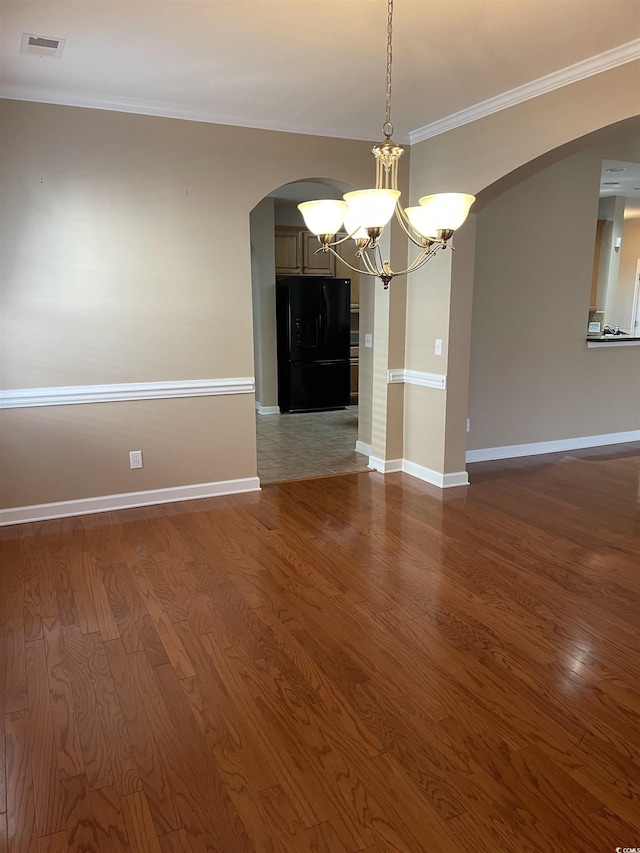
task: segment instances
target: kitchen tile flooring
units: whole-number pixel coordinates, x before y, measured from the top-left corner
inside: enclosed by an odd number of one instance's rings
[[[358,417],[358,406],[349,406],[346,410],[276,415],[256,415],[257,431],[258,475],[262,483],[307,478],[367,470],[368,457],[354,450],[357,439]]]

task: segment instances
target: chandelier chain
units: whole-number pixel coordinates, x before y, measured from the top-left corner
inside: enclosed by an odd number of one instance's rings
[[[384,135],[389,139],[393,133],[393,126],[391,122],[391,105],[392,83],[392,38],[393,26],[392,22],[393,14],[393,0],[388,0],[387,48],[386,81],[386,119],[383,128]]]

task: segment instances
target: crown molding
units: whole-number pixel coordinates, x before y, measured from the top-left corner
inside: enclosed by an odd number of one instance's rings
[[[22,101],[118,112],[230,126],[269,131],[354,140],[369,142],[378,135],[362,129],[342,129],[304,122],[278,122],[271,120],[260,120],[243,114],[147,100],[116,97],[96,98],[70,94],[65,92],[27,86],[0,86],[0,98]],[[400,133],[395,135],[398,142],[402,144],[409,144],[409,135]]]
[[[128,113],[263,130],[370,142],[373,137],[370,130],[337,128],[305,122],[281,122],[257,119],[244,114],[148,100],[117,97],[86,97],[65,92],[29,86],[0,86],[0,98],[24,101]],[[405,134],[395,133],[398,143],[413,145],[458,127],[591,76],[607,71],[640,58],[640,38],[624,44],[476,104]]]
[[[411,145],[418,143],[502,110],[597,74],[610,70],[624,64],[640,59],[640,39],[636,39],[617,47],[542,77],[494,97],[488,99],[410,132],[409,139]]]

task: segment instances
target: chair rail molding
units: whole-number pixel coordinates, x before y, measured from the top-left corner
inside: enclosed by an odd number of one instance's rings
[[[204,396],[244,394],[253,394],[255,390],[255,377],[241,377],[239,378],[225,378],[137,383],[123,383],[99,385],[52,387],[7,390],[0,391],[0,409],[79,404],[102,402],[113,402]]]
[[[401,383],[433,388],[441,390],[446,390],[446,375],[406,369],[390,369],[388,372],[387,384],[394,384]]]

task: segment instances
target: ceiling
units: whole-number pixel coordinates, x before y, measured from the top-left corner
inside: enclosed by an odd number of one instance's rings
[[[112,109],[238,125],[370,140],[380,139],[384,112],[387,2],[381,0],[81,0],[0,0],[0,95],[11,98]],[[640,0],[404,0],[396,0],[394,13],[393,120],[398,141],[415,141],[435,123],[551,74],[540,86],[554,86],[571,79],[563,70],[580,62],[579,74],[595,67],[590,58],[601,55],[600,66],[640,56]],[[67,40],[60,59],[20,54],[22,33]]]

